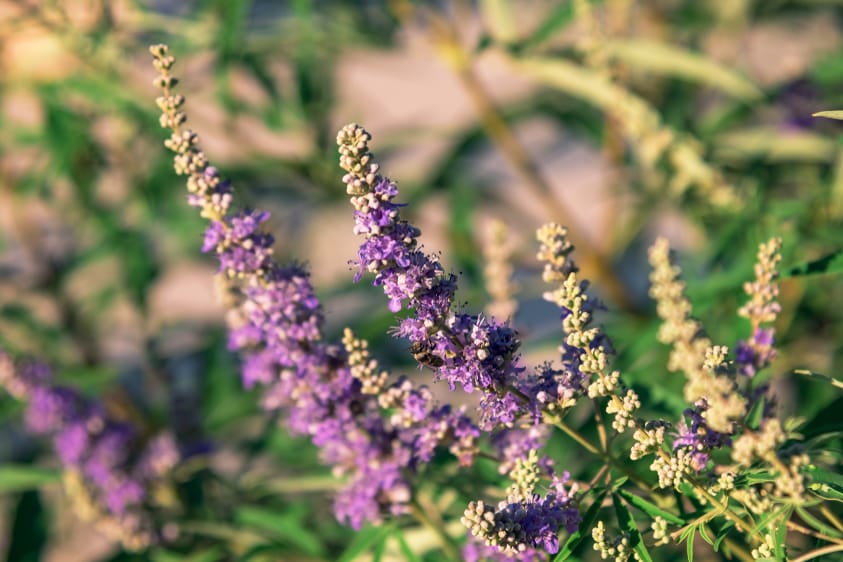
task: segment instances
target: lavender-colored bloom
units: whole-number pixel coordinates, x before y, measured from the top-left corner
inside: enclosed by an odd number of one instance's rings
[[[67,425],[57,434],[54,442],[57,455],[63,464],[74,466],[78,465],[81,461],[85,453],[90,447],[90,438],[88,429],[83,421],[78,421]]]
[[[163,434],[152,438],[149,448],[145,446],[137,430],[131,425],[109,418],[100,405],[87,399],[71,388],[55,385],[46,366],[35,363],[22,363],[16,369],[8,357],[0,351],[0,360],[3,364],[3,385],[13,390],[15,396],[28,402],[25,418],[27,428],[33,433],[52,437],[54,449],[69,475],[68,491],[74,499],[87,505],[87,512],[92,505],[101,519],[111,521],[104,529],[118,532],[117,537],[129,548],[141,548],[157,537],[148,503],[147,490],[152,483],[161,477],[181,459],[171,435]],[[166,458],[161,457],[161,443],[171,444]],[[156,468],[153,472],[147,469],[154,459]]]
[[[365,521],[380,522],[385,515],[406,512],[411,492],[409,475],[432,457],[435,447],[449,447],[462,462],[471,462],[479,431],[463,413],[433,404],[429,392],[402,381],[385,391],[395,402],[381,406],[376,395],[364,393],[362,382],[353,375],[348,350],[323,340],[323,314],[306,269],[298,264],[282,266],[272,258],[272,237],[262,229],[270,214],[260,210],[230,211],[233,198],[230,185],[222,179],[198,147],[198,135],[180,127],[187,117],[179,110],[182,100],[169,92],[172,80],[168,73],[174,61],[163,45],[151,49],[165,94],[159,100],[162,125],[174,131],[166,146],[175,152],[175,171],[188,177],[189,202],[211,221],[204,236],[203,251],[215,254],[227,286],[229,301],[229,346],[243,355],[243,381],[246,387],[263,386],[262,405],[269,410],[284,410],[291,432],[309,436],[320,449],[321,459],[349,482],[334,501],[337,518],[359,528]],[[394,311],[419,288],[411,284],[423,278],[431,296],[425,302],[434,307],[440,301],[450,304],[449,281],[440,268],[395,238],[378,237],[361,249],[362,263],[392,263],[404,268],[417,267],[420,273],[413,280],[390,273],[377,277],[389,295]],[[358,228],[374,234],[394,221],[397,206],[387,205],[360,217]],[[405,223],[390,232],[412,240],[419,233]],[[386,198],[394,188],[386,183],[378,188]],[[431,310],[429,318],[440,316]]]
[[[72,389],[63,387],[45,386],[38,380],[29,389],[29,405],[25,414],[25,422],[28,430],[37,434],[44,434],[58,431],[71,420],[78,419],[83,409],[80,398]],[[27,370],[22,370],[23,377],[27,377]]]
[[[515,465],[516,461],[527,459],[530,451],[543,449],[550,434],[550,428],[546,425],[534,425],[526,428],[519,428],[505,429],[494,433],[491,438],[492,444],[498,453],[500,461],[498,468],[501,474],[508,474]],[[552,464],[546,459],[540,459],[540,466],[546,474],[551,474]]]
[[[735,354],[735,360],[737,367],[739,373],[752,378],[756,373],[770,364],[776,358],[776,351],[774,347],[774,338],[775,330],[771,326],[770,328],[757,328],[748,341],[742,340],[737,343]]]
[[[350,124],[338,134],[342,166],[348,173],[344,178],[355,209],[355,233],[364,235],[364,239],[358,252],[356,281],[366,272],[374,273],[374,285],[382,287],[393,313],[406,308],[414,313],[401,321],[396,333],[409,339],[413,347],[427,351],[419,363],[434,368],[436,378],[447,381],[452,389],[460,385],[467,393],[477,390],[483,392],[482,425],[485,429],[512,424],[524,411],[524,400],[512,392],[523,369],[518,363],[519,342],[513,329],[495,320],[452,310],[457,279],[445,271],[437,259],[421,250],[416,242],[421,231],[400,218],[401,204],[394,202],[399,190],[392,181],[378,174],[377,165],[372,163],[367,144],[369,136],[362,128]]]
[[[684,419],[677,425],[677,435],[673,442],[673,450],[684,448],[691,450],[692,460],[692,468],[698,472],[704,470],[708,464],[711,451],[731,445],[730,435],[715,431],[707,425],[703,413],[707,408],[705,401],[701,400],[693,408],[689,408],[684,411]]]
[[[571,534],[578,528],[581,518],[572,494],[565,486],[569,476],[566,472],[560,477],[554,477],[551,482],[550,489],[544,497],[534,491],[524,495],[510,493],[506,500],[502,501],[494,508],[482,502],[472,502],[466,510],[462,521],[476,538],[494,546],[504,554],[512,555],[532,549],[545,551],[554,555],[559,549],[558,534],[561,527]]]

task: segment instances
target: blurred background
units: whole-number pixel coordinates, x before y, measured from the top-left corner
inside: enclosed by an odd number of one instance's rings
[[[169,42],[190,120],[213,163],[232,179],[240,204],[271,210],[278,257],[308,263],[334,337],[347,325],[371,341],[379,360],[412,375],[405,343],[386,336],[394,321],[378,288],[351,280],[357,240],[337,161],[335,131],[349,121],[368,128],[383,171],[399,184],[408,217],[421,227],[425,246],[461,275],[460,299],[477,312],[490,301],[484,282],[485,250],[494,218],[505,222],[520,305],[514,317],[530,364],[555,357],[560,335],[557,312],[543,304],[534,230],[549,219],[568,225],[583,272],[609,308],[601,318],[617,346],[617,366],[651,412],[681,413],[681,377],[665,371],[667,349],[656,341],[657,320],[647,294],[646,249],[658,234],[669,237],[683,267],[696,313],[715,342],[732,346],[749,328],[736,314],[760,242],[776,234],[784,239],[780,360],[769,374],[785,412],[807,419],[806,436],[830,424],[841,401],[791,370],[799,368],[835,375],[843,362],[842,287],[832,257],[843,248],[843,149],[840,123],[810,117],[815,111],[843,108],[843,0],[374,1],[164,0],[0,0],[0,344],[10,352],[48,359],[67,382],[105,398],[125,415],[155,427],[173,426],[184,446],[210,452],[182,480],[191,520],[230,522],[170,551],[131,556],[76,519],[57,485],[48,447],[22,433],[19,404],[0,396],[0,550],[10,560],[221,560],[257,550],[269,559],[334,560],[362,540],[336,524],[330,512],[331,478],[308,443],[291,439],[256,407],[256,394],[241,389],[236,358],[226,352],[222,310],[214,298],[214,262],[200,253],[204,222],[185,202],[184,189],[162,144],[148,44]],[[586,464],[563,440],[557,458],[576,475]],[[41,471],[22,478],[20,465],[35,465]]]

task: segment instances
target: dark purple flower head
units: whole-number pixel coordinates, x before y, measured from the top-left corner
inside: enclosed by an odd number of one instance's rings
[[[690,450],[692,454],[692,467],[695,471],[699,472],[706,468],[712,451],[731,445],[731,438],[729,434],[718,432],[708,427],[703,413],[707,408],[705,401],[701,399],[693,408],[689,408],[684,411],[685,418],[678,424],[676,437],[673,442],[673,450],[684,448]]]
[[[771,326],[770,328],[760,328],[756,329],[751,338],[747,341],[742,340],[737,343],[735,354],[735,360],[737,367],[739,373],[751,377],[753,377],[757,372],[766,367],[775,359],[776,351],[774,347],[774,338],[775,330]]]
[[[577,486],[568,486],[569,473],[558,475],[550,471],[550,483],[544,495],[537,493],[537,485],[542,468],[536,450],[531,450],[526,459],[519,459],[510,473],[512,484],[507,491],[507,497],[494,508],[480,501],[470,503],[461,521],[475,538],[495,548],[505,555],[512,555],[530,550],[544,551],[553,555],[559,550],[558,533],[563,528],[571,534],[580,526],[581,518],[573,496]]]

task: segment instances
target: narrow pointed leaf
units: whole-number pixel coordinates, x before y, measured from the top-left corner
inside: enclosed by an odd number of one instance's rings
[[[820,117],[838,120],[843,120],[843,110],[826,110],[818,112],[812,114],[813,117]]]
[[[39,488],[42,486],[59,482],[60,478],[60,473],[58,470],[27,465],[0,465],[0,493],[19,492]]]
[[[623,503],[620,496],[613,494],[612,498],[619,526],[630,536],[630,545],[637,555],[640,562],[652,562],[652,559],[634,520],[633,516]]]
[[[647,39],[631,38],[611,40],[606,43],[606,48],[610,56],[633,67],[657,73],[689,80],[709,85],[740,99],[748,101],[759,99],[763,94],[751,81],[737,72],[704,55],[681,47]]]
[[[815,260],[797,265],[793,267],[788,271],[783,274],[783,277],[791,277],[813,275],[818,275],[843,272],[843,250],[838,250]]]
[[[569,559],[575,550],[590,531],[600,509],[602,502],[608,492],[604,490],[595,497],[593,503],[585,513],[579,526],[578,530],[571,534],[561,548],[559,552],[553,560],[553,562],[561,562]]]
[[[376,547],[387,539],[394,530],[390,524],[379,527],[370,526],[365,528],[356,534],[354,539],[337,560],[340,562],[351,562],[357,559],[361,555]]]
[[[626,490],[619,490],[617,493],[623,497],[629,504],[652,517],[659,516],[671,523],[677,525],[684,525],[686,521],[676,515],[660,508],[654,504]]]

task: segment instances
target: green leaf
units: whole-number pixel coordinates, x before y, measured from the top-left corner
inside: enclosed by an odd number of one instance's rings
[[[696,525],[689,525],[682,530],[679,536],[678,541],[680,543],[688,539],[689,535],[696,533]]]
[[[652,562],[652,559],[646,547],[631,513],[623,503],[619,495],[613,494],[612,497],[617,519],[620,527],[628,534],[630,538],[629,543],[641,562]]]
[[[571,1],[559,2],[550,13],[543,17],[540,24],[533,32],[528,39],[521,44],[518,49],[522,51],[536,48],[549,39],[558,31],[567,26],[574,18],[574,2]],[[591,0],[590,3],[594,5],[601,4],[603,0]]]
[[[749,80],[737,72],[701,54],[676,46],[647,39],[631,38],[611,40],[603,44],[609,56],[617,60],[648,71],[707,84],[729,94],[746,101],[758,100],[763,93]]]
[[[45,485],[58,483],[60,479],[60,473],[58,470],[28,465],[0,465],[0,493],[18,492],[35,489]]]
[[[834,473],[815,466],[808,466],[803,469],[810,477],[811,481],[807,487],[818,496],[835,501],[843,502],[843,475]]]
[[[558,30],[562,29],[572,21],[574,15],[573,2],[562,2],[554,8],[550,14],[543,18],[540,24],[531,35],[520,47],[523,50],[531,49],[536,47],[551,37]]]
[[[37,491],[31,490],[23,493],[15,506],[13,514],[10,518],[13,522],[7,536],[10,540],[7,549],[7,562],[37,562],[41,560],[43,551],[49,537],[48,520],[45,514],[40,495]]]
[[[149,555],[153,562],[215,562],[227,559],[226,555],[222,548],[215,546],[188,554],[158,549],[152,550]]]
[[[380,527],[369,526],[357,533],[351,543],[336,561],[341,562],[351,562],[364,553],[375,547],[386,540],[392,533],[394,529],[392,525],[385,525]]]
[[[793,509],[789,506],[784,506],[783,508],[767,513],[759,519],[753,528],[752,535],[755,535],[764,532],[770,525],[772,521],[784,515],[784,520],[788,520]]]
[[[843,272],[843,250],[837,250],[818,259],[803,263],[793,267],[782,275],[782,277],[791,277],[813,275],[820,275],[830,273],[839,273]]]
[[[759,427],[763,418],[764,410],[766,404],[766,400],[762,398],[761,400],[757,400],[750,411],[746,418],[746,424],[750,429],[757,430]]]
[[[713,546],[714,542],[713,541],[710,537],[707,530],[705,525],[699,525],[698,527],[698,531],[702,539],[708,543],[708,544]]]
[[[816,495],[827,500],[840,502],[843,503],[843,491],[827,484],[815,483],[811,483],[807,487]]]
[[[561,548],[559,552],[553,560],[553,562],[561,562],[567,560],[590,531],[599,511],[603,500],[608,492],[605,490],[597,494],[592,504],[582,517],[578,530],[571,534]]]
[[[404,533],[400,529],[395,532],[394,536],[398,543],[399,548],[404,558],[408,562],[422,562],[422,559],[414,553],[404,537]]]
[[[712,546],[715,552],[718,552],[721,544],[726,538],[729,532],[735,525],[734,521],[728,520],[723,526],[720,530]]]
[[[804,369],[795,369],[792,373],[803,375],[808,377],[812,377],[817,380],[821,380],[829,384],[838,388],[843,388],[843,381],[827,375],[819,373]]]
[[[820,117],[838,120],[843,120],[843,110],[828,110],[824,111],[817,112],[812,114],[813,117]]]
[[[796,510],[802,520],[815,529],[820,532],[830,536],[843,538],[843,533],[831,526],[824,523],[818,519],[806,509],[800,506],[796,506]]]
[[[843,475],[839,474],[814,466],[807,466],[804,470],[809,473],[812,483],[822,483],[835,486],[837,488],[843,490]]]
[[[385,540],[377,543],[373,549],[372,562],[382,562],[384,554],[386,549],[386,545],[387,541]]]
[[[272,537],[294,545],[306,553],[313,556],[325,556],[324,548],[320,540],[301,523],[301,514],[286,512],[278,512],[254,506],[242,506],[236,511],[235,518],[242,525],[250,528],[268,531]]]
[[[787,529],[786,523],[790,517],[790,512],[787,516],[780,521],[776,531],[774,545],[775,560],[787,560],[785,552]]]
[[[613,493],[618,491],[623,485],[625,485],[629,478],[628,476],[622,476],[613,481],[611,489]]]
[[[773,473],[762,469],[754,469],[743,474],[739,474],[738,478],[742,486],[743,485],[752,485],[774,481],[775,477]]]
[[[660,508],[654,504],[626,490],[618,490],[617,493],[623,497],[629,504],[654,518],[658,516],[675,525],[685,525],[685,520],[674,514]]]
[[[691,528],[691,533],[687,535],[686,544],[686,550],[687,558],[688,562],[693,562],[694,556],[694,544],[696,533],[697,526]]]

